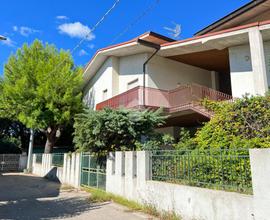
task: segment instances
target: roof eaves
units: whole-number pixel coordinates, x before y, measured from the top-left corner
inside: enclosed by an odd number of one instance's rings
[[[221,25],[233,19],[238,16],[255,7],[263,3],[268,0],[254,0],[250,2],[234,11],[227,15],[215,22],[211,24],[194,34],[194,36],[198,36],[203,35],[207,33]]]

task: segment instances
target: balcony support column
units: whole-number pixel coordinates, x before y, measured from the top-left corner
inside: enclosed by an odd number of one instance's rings
[[[255,95],[265,95],[265,94],[268,90],[267,74],[266,67],[264,51],[264,48],[262,35],[258,27],[254,27],[256,28],[252,28],[249,32],[249,38],[251,57],[253,76],[253,81],[255,93]]]

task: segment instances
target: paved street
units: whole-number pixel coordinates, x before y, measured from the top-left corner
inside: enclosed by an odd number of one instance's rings
[[[152,218],[141,213],[136,213],[128,211],[127,209],[114,203],[98,204],[91,204],[88,200],[89,194],[71,189],[60,189],[60,184],[46,180],[42,178],[34,176],[15,173],[10,173],[8,174],[0,174],[0,219],[17,220],[61,219],[70,220],[82,220],[86,219],[97,220],[118,220],[122,219],[127,220],[131,220],[152,219]]]

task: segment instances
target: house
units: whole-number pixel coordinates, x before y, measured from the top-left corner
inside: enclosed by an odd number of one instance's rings
[[[240,97],[247,93],[254,95],[264,95],[268,89],[270,82],[270,0],[260,0],[251,2],[214,23],[196,33],[194,37],[188,39],[177,41],[153,32],[148,32],[129,41],[114,45],[98,50],[86,66],[83,76],[84,80],[84,101],[88,106],[98,110],[107,107],[116,108],[120,107],[131,108],[156,108],[163,107],[165,113],[169,115],[166,125],[162,130],[175,136],[180,126],[196,126],[203,122],[208,121],[212,114],[200,105],[200,99],[207,98],[213,100],[230,100],[234,97]]]

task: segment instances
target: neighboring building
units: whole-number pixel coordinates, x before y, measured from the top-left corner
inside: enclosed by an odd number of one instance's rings
[[[220,20],[198,32],[193,38],[177,41],[171,39],[152,32],[146,33],[130,41],[104,48],[98,51],[87,65],[83,77],[85,82],[84,93],[84,100],[88,106],[98,110],[107,107],[116,108],[120,106],[130,108],[154,108],[163,107],[169,116],[166,126],[163,130],[176,135],[180,126],[195,126],[210,119],[211,114],[200,105],[200,100],[204,98],[215,100],[229,100],[233,97],[240,97],[247,93],[254,95],[264,95],[270,84],[270,0],[253,1]],[[154,52],[158,53],[151,58]]]

